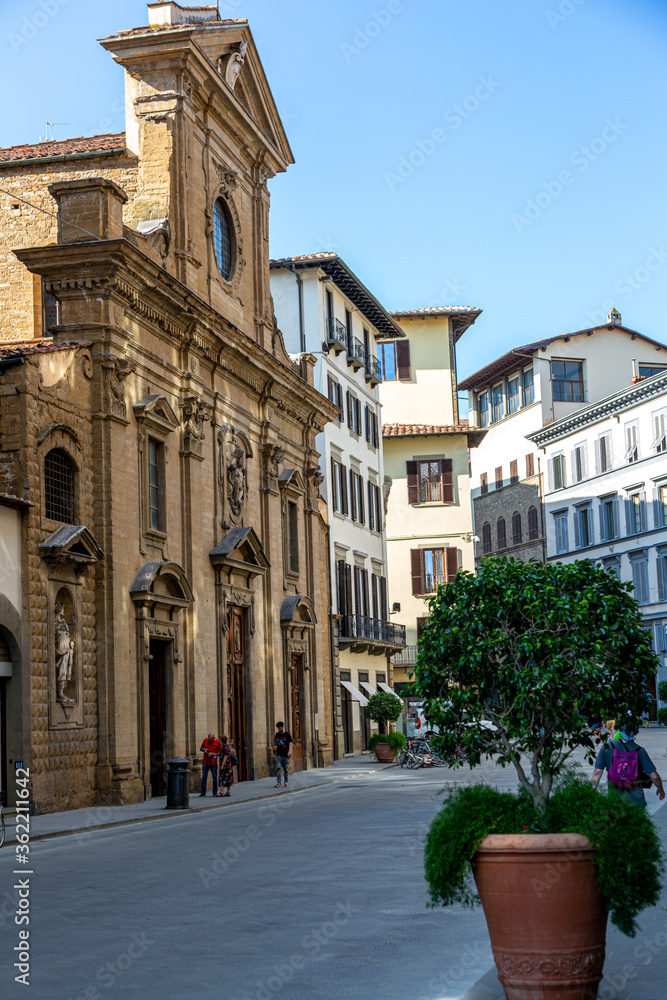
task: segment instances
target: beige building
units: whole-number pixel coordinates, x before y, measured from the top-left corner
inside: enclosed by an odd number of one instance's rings
[[[415,660],[416,645],[422,622],[427,615],[426,598],[440,583],[450,581],[459,569],[474,570],[474,557],[469,472],[469,448],[476,446],[481,436],[459,418],[456,390],[455,344],[481,312],[471,307],[440,307],[392,314],[406,334],[405,339],[379,348],[382,367],[383,441],[385,474],[392,479],[387,511],[387,539],[389,574],[389,602],[406,626],[406,650],[394,656],[394,685],[399,692]]]
[[[269,774],[276,719],[283,719],[293,735],[295,769],[327,764],[334,758],[327,527],[320,513],[317,435],[338,410],[313,387],[313,356],[288,357],[275,320],[269,285],[267,181],[293,159],[247,23],[219,20],[217,9],[149,3],[149,24],[101,41],[126,72],[126,133],[0,150],[1,217],[0,490],[34,504],[23,512],[22,589],[0,602],[0,633],[11,657],[11,678],[4,674],[4,697],[24,713],[9,713],[4,746],[31,766],[32,791],[37,811],[136,801],[165,793],[165,761],[176,754],[190,758],[196,787],[201,739],[210,729],[229,736],[239,758],[239,779]]]

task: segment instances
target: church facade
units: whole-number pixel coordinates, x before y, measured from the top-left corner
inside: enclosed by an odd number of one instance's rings
[[[2,682],[4,703],[11,704],[1,746],[5,775],[9,753],[31,767],[34,807],[41,812],[106,803],[127,803],[165,794],[166,761],[177,755],[191,759],[193,789],[200,773],[199,743],[209,731],[227,735],[239,759],[239,780],[268,775],[277,719],[293,732],[295,769],[326,765],[333,760],[331,653],[326,518],[315,438],[338,410],[313,387],[313,356],[288,357],[274,317],[269,281],[267,180],[293,162],[290,149],[246,22],[220,20],[216,8],[185,8],[169,3],[149,5],[150,24],[101,40],[126,74],[126,133],[0,150],[0,185],[4,188],[0,302],[0,490],[21,506],[21,609],[0,600],[0,635],[13,660]]]

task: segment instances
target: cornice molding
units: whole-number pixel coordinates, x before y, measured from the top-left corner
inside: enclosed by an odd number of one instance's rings
[[[526,435],[527,439],[542,447],[565,438],[574,432],[599,422],[609,417],[625,411],[651,399],[667,394],[667,371],[628,387],[615,395],[583,409],[536,432]]]

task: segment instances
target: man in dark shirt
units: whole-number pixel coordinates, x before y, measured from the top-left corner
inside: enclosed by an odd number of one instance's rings
[[[619,730],[614,740],[606,743],[599,750],[591,780],[593,787],[597,788],[601,777],[606,767],[608,774],[612,764],[613,748],[620,752],[631,751],[638,751],[638,760],[640,776],[642,772],[648,777],[656,787],[656,793],[661,801],[665,798],[662,780],[656,769],[645,748],[639,746],[633,739],[634,731],[629,733],[623,730]],[[622,789],[612,786],[615,792],[645,807],[647,805],[643,788],[638,784],[634,788]]]
[[[284,787],[288,788],[289,763],[289,759],[291,755],[290,746],[293,742],[291,735],[288,731],[284,730],[284,722],[277,722],[276,725],[277,732],[274,738],[274,742],[276,757],[276,787],[281,787],[281,780],[283,772],[284,774]]]

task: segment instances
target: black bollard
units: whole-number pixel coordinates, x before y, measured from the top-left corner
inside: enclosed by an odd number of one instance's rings
[[[190,763],[188,759],[178,757],[172,760],[168,761],[169,769],[167,776],[167,796],[166,809],[189,809],[189,789]]]

